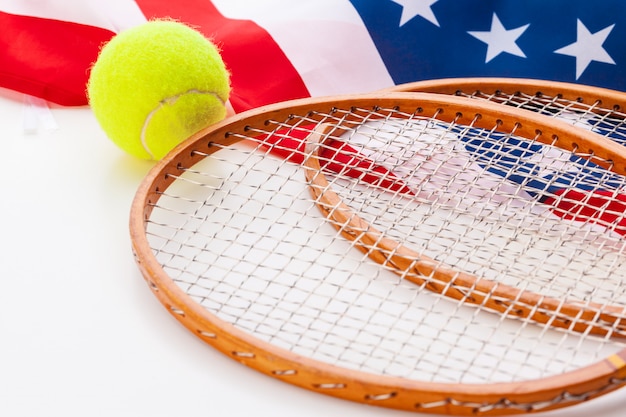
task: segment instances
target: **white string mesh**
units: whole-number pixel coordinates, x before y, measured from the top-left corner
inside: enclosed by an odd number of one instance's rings
[[[385,110],[383,121],[369,121],[367,115],[335,112],[319,123],[305,117],[293,129],[274,122],[265,133],[254,129],[241,143],[219,150],[184,172],[160,197],[148,221],[147,231],[155,256],[175,282],[213,315],[261,339],[301,355],[346,368],[425,381],[476,383],[517,381],[554,375],[588,365],[624,348],[611,330],[603,337],[541,325],[530,320],[518,320],[437,294],[401,278],[390,265],[376,263],[344,237],[318,209],[299,164],[271,154],[291,149],[279,139],[294,130],[311,132],[323,124],[343,122],[345,128],[326,137],[324,144],[332,154],[329,139],[344,142],[381,168],[379,174],[385,180],[400,180],[411,192],[389,190],[332,168],[332,157],[325,172],[333,189],[351,209],[391,238],[456,269],[526,290],[564,300],[622,306],[626,300],[626,243],[616,224],[593,220],[568,219],[554,214],[542,199],[559,197],[553,190],[558,178],[567,176],[569,182],[625,194],[626,179],[560,150],[482,129],[419,119]],[[522,164],[531,163],[552,176],[541,190],[533,181],[514,179],[515,153],[523,153]],[[535,172],[524,175],[531,179],[543,178]],[[262,141],[268,136],[277,141]]]
[[[621,108],[608,108],[600,100],[587,104],[582,101],[572,101],[559,96],[552,96],[540,93],[532,94],[516,91],[509,91],[501,90],[491,94],[478,91],[465,91],[459,90],[456,95],[472,98],[476,98],[516,107],[554,117],[567,122],[577,127],[592,131],[601,135],[608,137],[617,142],[626,145],[626,114]]]

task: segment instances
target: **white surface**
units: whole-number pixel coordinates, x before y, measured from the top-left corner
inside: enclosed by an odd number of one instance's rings
[[[22,125],[24,102],[22,95],[0,89],[0,164],[2,171],[0,178],[0,229],[1,233],[0,272],[0,416],[62,415],[67,416],[231,416],[258,415],[311,417],[358,415],[368,417],[408,416],[413,414],[376,408],[318,395],[271,379],[244,367],[214,351],[182,327],[163,309],[144,283],[132,258],[127,226],[129,209],[136,188],[152,164],[127,157],[106,139],[88,108],[51,108],[58,129],[25,133]],[[589,403],[542,415],[560,417],[595,416],[622,417],[626,401],[624,391],[619,391]]]

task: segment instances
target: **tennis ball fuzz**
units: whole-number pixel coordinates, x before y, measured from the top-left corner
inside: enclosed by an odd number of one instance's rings
[[[89,103],[97,120],[108,137],[122,149],[130,154],[141,158],[159,160],[178,144],[201,129],[226,117],[226,104],[230,93],[229,74],[216,46],[197,31],[179,22],[163,20],[155,20],[124,31],[113,37],[101,50],[98,58],[92,68],[87,88]]]

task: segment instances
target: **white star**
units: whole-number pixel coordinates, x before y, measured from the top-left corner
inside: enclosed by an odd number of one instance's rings
[[[491,28],[490,31],[470,31],[469,34],[487,44],[488,45],[485,63],[487,63],[499,55],[504,52],[521,57],[526,58],[526,56],[516,43],[516,41],[525,31],[530,26],[529,24],[510,30],[505,29],[495,12],[492,18]]]
[[[432,5],[439,0],[391,0],[395,3],[401,5],[403,9],[401,16],[400,27],[417,16],[421,16],[428,21],[439,27],[439,24],[431,8]]]
[[[555,51],[555,53],[576,57],[576,80],[580,77],[592,61],[612,64],[616,65],[612,58],[602,46],[614,27],[614,24],[592,34],[579,19],[577,22],[577,41]]]

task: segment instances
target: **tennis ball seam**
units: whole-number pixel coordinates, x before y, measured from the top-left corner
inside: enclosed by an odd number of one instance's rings
[[[147,143],[146,137],[146,133],[151,120],[158,111],[165,106],[174,104],[182,97],[189,94],[194,94],[213,95],[225,108],[226,102],[216,91],[206,91],[195,89],[190,89],[185,92],[164,98],[160,100],[158,105],[152,110],[147,115],[142,126],[140,137],[141,144],[143,148],[153,160],[156,159],[154,154],[151,150]]]

